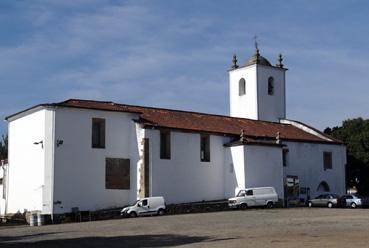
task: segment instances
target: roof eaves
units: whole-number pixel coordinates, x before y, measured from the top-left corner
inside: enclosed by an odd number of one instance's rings
[[[344,145],[344,143],[340,141],[333,141],[321,140],[317,140],[301,139],[285,138],[281,138],[282,141],[297,142],[311,143],[324,144],[340,145]]]
[[[134,113],[138,114],[142,114],[143,113],[139,111],[123,110],[124,109],[120,110],[116,109],[117,110],[111,109],[107,109],[94,107],[80,106],[67,105],[61,104],[57,103],[59,104],[55,104],[54,106],[61,107],[70,108],[83,109],[96,110],[100,111],[117,112]]]
[[[224,144],[225,147],[229,147],[245,145],[253,145],[266,146],[279,147],[283,147],[287,145],[283,144],[279,144],[275,142],[255,141],[257,140],[242,142],[238,140],[239,141],[235,141]]]
[[[7,121],[12,118],[27,112],[34,109],[42,107],[53,107],[57,105],[53,103],[45,103],[41,104],[35,105],[31,107],[15,113],[5,117],[4,119]]]
[[[333,140],[332,141],[332,142],[337,143],[341,143],[343,144],[344,142],[331,136],[331,135],[326,134],[323,132],[309,125],[299,121],[294,120],[286,119],[286,121],[291,121],[299,124],[308,128],[312,130],[318,134],[326,138],[327,139]],[[316,136],[318,137],[317,134]]]

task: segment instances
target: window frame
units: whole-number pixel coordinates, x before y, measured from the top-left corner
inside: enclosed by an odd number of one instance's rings
[[[101,149],[105,149],[106,147],[106,119],[104,118],[97,118],[93,117],[91,123],[91,146],[92,148]],[[97,142],[95,144],[95,142],[97,138]],[[96,131],[97,133],[97,134],[95,133]]]
[[[333,169],[333,155],[331,151],[324,151],[323,154],[323,169],[325,170],[329,170]]]
[[[239,96],[247,95],[246,94],[246,80],[243,78],[242,77],[239,81]]]
[[[130,176],[131,171],[130,164],[130,159],[122,158],[118,158],[106,157],[105,160],[105,189],[108,190],[130,190],[131,178],[131,174]]]
[[[208,134],[200,134],[200,161],[203,162],[210,162],[211,160],[211,150],[210,146],[211,142],[210,139],[210,135]]]
[[[288,158],[289,150],[287,149],[282,149],[282,159],[283,167],[288,167]]]
[[[267,84],[268,88],[268,95],[273,96],[274,94],[275,89],[274,84],[274,79],[271,75],[268,79],[268,86]]]
[[[171,158],[171,134],[170,130],[160,130],[160,159],[166,159],[170,160]]]

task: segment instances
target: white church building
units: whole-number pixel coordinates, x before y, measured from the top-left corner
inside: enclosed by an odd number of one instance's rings
[[[342,142],[300,122],[286,119],[286,94],[285,69],[280,55],[278,64],[274,66],[257,51],[244,65],[238,65],[235,55],[229,73],[230,116],[122,104],[112,102],[72,99],[57,103],[40,104],[7,117],[9,136],[9,158],[3,193],[5,200],[0,214],[39,210],[44,214],[58,214],[68,212],[77,207],[81,210],[94,210],[121,206],[135,202],[139,197],[163,195],[167,204],[226,199],[233,196],[238,189],[250,187],[274,186],[280,199],[306,200],[323,192],[345,193],[346,148]]]

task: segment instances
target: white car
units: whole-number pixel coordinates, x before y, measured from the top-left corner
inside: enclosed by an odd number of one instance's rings
[[[133,217],[151,215],[163,215],[165,214],[166,206],[164,198],[161,196],[157,196],[159,197],[149,197],[138,200],[134,205],[126,207],[121,210],[121,214],[122,216]]]
[[[273,187],[260,187],[258,188],[253,188],[243,189],[238,192],[237,196],[229,199],[228,202],[228,206],[231,208],[236,208],[245,209],[249,207],[260,206],[265,206],[269,208],[272,208],[278,201],[278,195]]]

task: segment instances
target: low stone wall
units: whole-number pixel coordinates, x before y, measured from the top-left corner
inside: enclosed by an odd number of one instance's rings
[[[172,215],[173,214],[198,213],[207,212],[221,211],[228,210],[227,200],[219,200],[217,201],[208,201],[178,204],[173,204],[167,205],[166,214]],[[95,211],[91,212],[85,211],[78,213],[68,213],[54,216],[54,223],[66,223],[70,222],[91,221],[99,220],[116,219],[121,218],[120,212],[123,208],[122,206],[121,208],[107,209]]]
[[[67,213],[53,216],[53,220],[50,216],[45,216],[45,224],[49,224],[66,223],[75,222],[94,221],[99,220],[116,219],[121,218],[120,211],[124,208],[122,207],[119,208],[107,209],[95,211],[81,211],[73,213]],[[195,213],[213,212],[220,211],[225,211],[230,210],[228,206],[228,202],[225,198],[220,200],[212,201],[205,201],[188,203],[178,204],[171,204],[167,205],[166,212],[167,215]],[[26,220],[29,215],[24,215],[20,214],[18,217],[19,221],[20,219]],[[274,207],[283,207],[282,201]]]
[[[177,204],[173,204],[167,205],[167,214],[176,214],[195,213],[212,212],[229,210],[227,200],[219,200],[217,201],[209,201],[197,202],[189,203]]]

